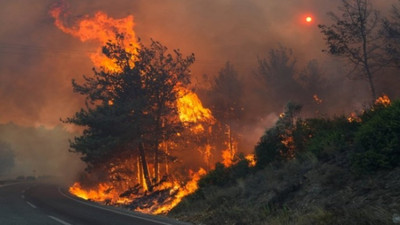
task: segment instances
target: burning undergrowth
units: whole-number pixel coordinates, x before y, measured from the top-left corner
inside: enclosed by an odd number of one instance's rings
[[[66,14],[65,7],[55,6],[50,13],[59,29],[83,41],[97,41],[101,47],[90,56],[95,66],[93,77],[84,77],[83,85],[73,81],[74,91],[86,97],[86,107],[71,117],[63,121],[84,127],[83,134],[70,142],[71,150],[82,155],[82,160],[88,164],[87,171],[68,189],[71,193],[81,198],[106,204],[119,205],[138,211],[155,214],[166,213],[179,203],[183,197],[194,192],[198,188],[197,181],[222,158],[225,167],[231,166],[237,160],[238,142],[229,125],[223,124],[217,121],[210,110],[204,107],[196,94],[190,87],[190,66],[194,61],[194,55],[184,57],[176,50],[169,54],[166,48],[154,40],[148,48],[139,42],[133,29],[133,16],[120,19],[111,18],[101,12],[96,13],[94,17],[85,16],[72,26],[65,26]],[[254,164],[254,156],[245,157]]]

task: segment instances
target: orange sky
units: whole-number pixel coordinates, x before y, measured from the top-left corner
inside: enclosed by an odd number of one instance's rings
[[[133,14],[136,25],[135,29],[138,36],[145,42],[152,38],[161,42],[171,49],[180,48],[184,54],[195,53],[196,61],[192,69],[194,81],[199,80],[203,74],[214,75],[229,59],[244,76],[248,76],[256,65],[257,56],[264,55],[268,50],[281,44],[293,49],[299,62],[305,62],[313,58],[322,59],[327,58],[321,53],[324,43],[316,25],[329,22],[325,14],[336,7],[339,1],[323,0],[297,0],[277,1],[255,0],[196,0],[190,1],[168,0],[124,0],[110,1],[106,0],[94,1],[70,1],[69,6],[70,18],[67,22],[71,25],[78,19],[87,15],[91,15],[100,10],[116,18],[122,18]],[[84,73],[90,76],[92,65],[88,55],[96,49],[97,43],[83,43],[57,29],[53,24],[53,20],[48,13],[50,6],[58,1],[50,0],[0,1],[0,91],[1,100],[0,109],[0,123],[13,122],[23,125],[34,126],[42,125],[53,126],[60,123],[59,119],[73,114],[82,104],[82,98],[72,93],[71,78],[80,79]],[[313,16],[313,24],[304,24],[304,17],[309,14]]]

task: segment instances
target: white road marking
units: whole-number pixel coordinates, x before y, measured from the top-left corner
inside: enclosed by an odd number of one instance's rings
[[[26,202],[27,204],[31,206],[31,207],[36,209],[37,207],[31,203],[27,201]]]
[[[80,200],[78,200],[67,195],[63,193],[59,186],[58,190],[63,196],[73,200],[82,204],[83,204],[100,209],[118,214],[127,216],[143,220],[155,223],[166,225],[173,225],[173,224],[156,220],[155,220],[148,218],[138,216],[131,214],[126,213],[115,210],[110,209],[102,207],[92,204],[90,204]]]
[[[71,225],[71,224],[60,219],[52,216],[48,215],[48,217],[64,225]]]

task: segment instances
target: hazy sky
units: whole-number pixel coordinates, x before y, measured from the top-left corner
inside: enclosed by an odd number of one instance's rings
[[[325,46],[316,24],[330,23],[326,15],[328,11],[335,10],[340,0],[202,0],[75,0],[69,2],[70,24],[86,15],[90,16],[100,10],[118,19],[132,14],[135,20],[137,36],[145,42],[152,38],[161,42],[171,49],[180,48],[184,54],[195,53],[197,61],[193,67],[194,78],[204,74],[214,75],[229,59],[246,77],[245,71],[251,71],[256,62],[257,56],[265,54],[268,50],[281,44],[293,49],[298,60],[304,62],[310,59],[329,60],[320,50]],[[48,13],[50,7],[56,0],[0,0],[0,123],[12,121],[21,125],[37,125],[53,126],[59,123],[59,119],[73,114],[82,103],[82,98],[72,93],[71,78],[79,78],[84,74],[90,75],[92,66],[88,54],[96,49],[97,43],[83,43],[57,29]],[[307,14],[314,15],[314,24],[304,24],[304,18]],[[388,9],[393,0],[374,1]]]

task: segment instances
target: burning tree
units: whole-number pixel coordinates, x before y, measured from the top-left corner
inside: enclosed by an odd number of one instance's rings
[[[194,61],[194,54],[185,57],[177,50],[170,52],[158,42],[152,40],[148,47],[137,41],[133,27],[133,16],[120,19],[114,19],[101,12],[96,13],[94,18],[87,16],[72,26],[66,26],[63,21],[66,16],[63,6],[56,5],[49,13],[54,17],[56,26],[61,30],[84,41],[92,40],[100,43],[102,47],[90,56],[95,66],[93,77],[84,76],[84,83],[72,82],[74,91],[86,97],[86,106],[73,116],[64,120],[64,122],[84,127],[83,134],[70,142],[71,151],[79,153],[87,164],[87,173],[83,174],[80,180],[70,187],[70,192],[79,197],[104,203],[123,204],[132,209],[148,213],[165,213],[179,203],[184,196],[194,192],[197,188],[197,182],[206,172],[202,167],[206,166],[210,170],[212,149],[216,149],[211,142],[214,126],[218,124],[209,109],[203,107],[202,103],[196,94],[189,89],[190,79],[190,66]],[[202,159],[193,155],[200,153]],[[178,165],[185,160],[185,165]]]
[[[255,148],[256,159],[257,163],[257,167],[262,168],[274,161],[284,160],[291,159],[295,158],[296,152],[296,145],[293,132],[295,131],[296,127],[296,119],[302,108],[302,106],[295,103],[290,102],[286,105],[285,112],[281,114],[279,119],[276,124],[273,128],[267,130],[258,143]]]
[[[224,67],[220,70],[218,74],[212,81],[210,90],[207,93],[207,99],[209,99],[210,105],[216,118],[220,123],[221,126],[218,126],[214,129],[215,133],[219,133],[219,140],[226,140],[221,147],[225,149],[222,152],[223,165],[228,166],[232,165],[235,158],[237,159],[238,143],[239,137],[237,134],[240,129],[237,125],[239,120],[243,118],[244,112],[244,105],[242,97],[243,95],[243,83],[240,79],[239,75],[231,63],[227,62]]]
[[[103,67],[100,71],[94,70],[94,77],[84,77],[84,84],[78,84],[74,79],[73,84],[74,91],[86,97],[86,108],[82,109],[71,118],[67,118],[64,122],[85,126],[83,135],[74,139],[71,143],[71,149],[83,155],[82,159],[89,164],[90,168],[107,165],[109,170],[115,165],[108,162],[115,161],[115,157],[125,157],[134,158],[138,155],[145,182],[144,187],[151,192],[154,183],[159,182],[159,157],[161,153],[159,149],[160,143],[177,137],[183,128],[183,124],[179,119],[179,114],[176,102],[185,86],[189,83],[189,67],[194,61],[194,56],[183,57],[179,51],[174,51],[174,55],[165,53],[167,49],[158,42],[152,41],[150,47],[140,46],[135,56],[122,47],[123,36],[119,36],[118,43],[108,43],[103,49],[104,54],[118,65],[118,70],[110,71]],[[154,154],[154,175],[153,180],[150,176],[147,156],[151,150]]]

